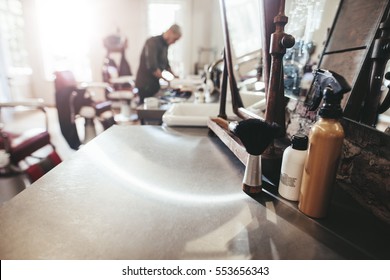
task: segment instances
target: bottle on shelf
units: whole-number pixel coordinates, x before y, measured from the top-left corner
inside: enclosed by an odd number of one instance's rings
[[[294,134],[291,140],[291,145],[285,149],[282,159],[281,171],[280,178],[279,186],[278,190],[280,195],[286,199],[293,201],[298,201],[300,192],[301,182],[303,171],[304,164],[306,157],[307,153],[308,141],[308,137],[303,134]]]
[[[315,72],[315,81],[314,83],[315,93],[314,103],[311,110],[316,109],[319,105],[323,96],[323,103],[318,114],[320,119],[312,126],[309,136],[309,144],[307,157],[304,166],[298,207],[300,211],[312,218],[324,218],[327,214],[335,181],[338,164],[342,150],[344,135],[344,130],[339,120],[342,116],[342,109],[340,103],[344,94],[348,92],[351,88],[342,76],[327,70],[317,69]]]

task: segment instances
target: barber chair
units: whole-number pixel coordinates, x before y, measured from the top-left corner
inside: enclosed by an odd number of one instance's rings
[[[30,128],[25,131],[21,132],[14,130],[11,132],[4,121],[0,120],[0,177],[13,175],[26,174],[31,183],[35,181],[61,162],[61,158],[57,154],[54,146],[51,142],[48,130],[48,116],[44,104],[40,99],[33,101],[11,102],[0,102],[1,117],[7,108],[14,111],[18,108],[41,111],[44,115],[45,120],[45,124],[44,128]]]
[[[58,71],[53,74],[55,74],[55,96],[56,104],[61,131],[65,139],[71,148],[77,150],[81,144],[89,141],[97,135],[95,121],[100,122],[104,130],[115,124],[114,115],[111,107],[112,101],[106,100],[98,101],[94,100],[94,90],[98,88],[105,90],[111,89],[107,83],[84,83],[78,84],[72,72],[68,71]],[[76,119],[80,117],[84,119],[84,138],[83,143],[80,139],[78,130],[76,124]]]
[[[107,51],[103,64],[102,71],[103,82],[109,83],[113,91],[106,90],[106,99],[116,102],[119,102],[120,106],[120,114],[116,116],[116,120],[121,121],[133,120],[137,119],[137,116],[133,114],[134,109],[138,106],[139,100],[136,89],[130,66],[125,57],[125,51],[127,47],[127,39],[124,39],[118,35],[111,35],[102,40]],[[119,67],[114,59],[114,55],[120,55]]]

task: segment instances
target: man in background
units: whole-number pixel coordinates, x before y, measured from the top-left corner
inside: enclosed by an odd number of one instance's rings
[[[154,96],[160,89],[159,78],[167,79],[167,77],[163,77],[163,70],[168,71],[172,73],[168,58],[168,47],[182,37],[181,27],[174,23],[170,28],[160,35],[149,38],[145,43],[141,54],[139,67],[137,72],[135,84],[139,91],[140,102],[143,104],[144,98]]]

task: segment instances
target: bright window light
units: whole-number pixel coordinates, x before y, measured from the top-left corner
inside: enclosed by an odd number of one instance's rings
[[[178,3],[150,3],[149,6],[148,19],[149,17],[149,34],[154,36],[155,35],[159,35],[173,24],[176,23],[177,18],[176,14],[180,11],[181,7]]]
[[[64,1],[58,0],[36,0],[37,6],[37,17],[39,28],[45,76],[48,80],[52,79],[54,71],[63,70],[71,70],[78,79],[88,81],[92,80],[92,74],[89,60],[90,40],[93,31],[94,19],[90,7],[94,4],[92,0],[68,0]]]
[[[231,0],[226,2],[226,8],[231,42],[236,57],[240,57],[247,54],[261,49],[261,28],[259,0]],[[241,31],[245,30],[245,32]]]
[[[1,58],[2,67],[8,76],[26,75],[30,75],[32,71],[28,62],[28,55],[26,47],[24,32],[24,26],[25,24],[23,16],[23,8],[21,0],[0,0],[0,30]]]

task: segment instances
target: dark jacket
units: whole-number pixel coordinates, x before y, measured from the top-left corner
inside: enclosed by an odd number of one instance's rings
[[[143,97],[152,96],[158,92],[160,88],[159,79],[153,75],[153,72],[158,69],[162,70],[170,70],[170,67],[168,59],[168,45],[161,34],[150,38],[145,42],[140,59],[140,64],[137,72],[136,81],[136,86],[140,92],[140,96]]]

